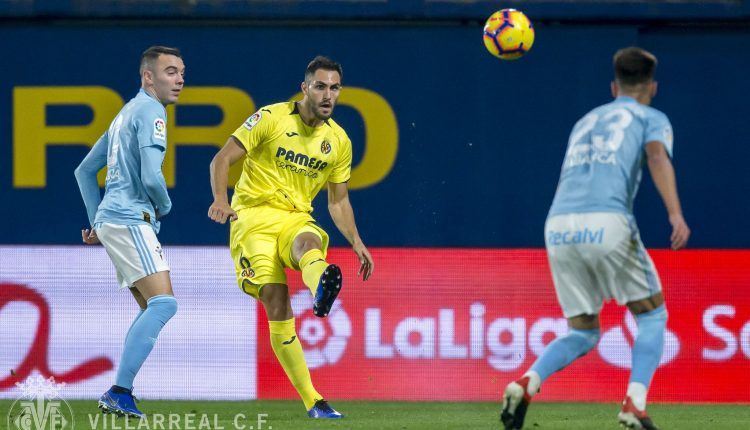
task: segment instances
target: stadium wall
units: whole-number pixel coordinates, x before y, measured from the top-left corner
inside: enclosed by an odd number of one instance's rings
[[[536,249],[428,249],[382,248],[372,250],[379,269],[367,284],[355,280],[357,261],[351,250],[340,248],[331,251],[331,258],[341,264],[347,284],[327,319],[312,316],[310,295],[297,274],[289,274],[292,302],[299,335],[316,387],[330,399],[496,401],[503,386],[527,368],[550,341],[568,330],[556,303],[544,251]],[[125,332],[137,310],[127,291],[116,292],[113,270],[103,249],[94,247],[2,246],[0,250],[0,368],[13,370],[0,376],[0,398],[17,398],[21,393],[14,383],[36,374],[68,384],[61,394],[68,398],[95,398],[113,381]],[[296,395],[271,351],[264,312],[236,287],[227,250],[221,247],[172,247],[167,249],[179,311],[160,336],[159,343],[135,381],[139,396],[151,399],[296,399]],[[665,350],[649,399],[659,402],[750,402],[750,290],[749,251],[692,250],[677,253],[659,250],[651,252],[663,281],[670,316],[665,337]],[[602,340],[596,349],[547,382],[538,400],[593,401],[620,401],[629,374],[631,347],[638,328],[624,309],[607,304],[602,315]]]

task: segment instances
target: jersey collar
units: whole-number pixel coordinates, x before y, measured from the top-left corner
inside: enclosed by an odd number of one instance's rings
[[[138,95],[142,95],[153,101],[158,103],[163,106],[159,100],[158,100],[146,91],[145,90],[144,88],[140,88]]]
[[[638,102],[635,98],[628,96],[622,96],[622,95],[616,97],[616,101],[623,102],[638,103]]]
[[[292,101],[293,106],[292,110],[290,113],[290,115],[299,115],[298,102],[294,101],[293,103]],[[330,125],[329,120],[324,120],[324,123],[330,127]]]

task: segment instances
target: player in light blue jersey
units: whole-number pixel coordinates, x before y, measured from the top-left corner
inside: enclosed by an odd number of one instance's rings
[[[172,206],[161,169],[167,147],[165,106],[176,102],[184,84],[185,67],[178,49],[154,45],[143,52],[140,66],[141,88],[137,95],[126,104],[75,171],[75,175],[85,204],[91,228],[82,230],[82,241],[87,244],[102,243],[116,269],[119,285],[129,288],[140,308],[126,336],[123,353],[118,367],[115,384],[99,400],[98,405],[104,412],[141,418],[144,414],[136,407],[132,393],[134,378],[150,353],[161,330],[176,312],[177,303],[173,293],[167,264],[156,235],[160,226],[160,218],[169,213]],[[106,165],[107,171],[104,198],[101,197],[96,175]]]
[[[615,80],[612,84],[613,101],[593,110],[578,121],[571,132],[558,186],[545,227],[545,242],[557,296],[570,328],[568,334],[553,341],[523,376],[505,388],[501,418],[505,429],[522,429],[529,402],[546,379],[595,347],[599,339],[599,316],[604,300],[612,298],[629,309],[637,321],[638,331],[632,351],[632,367],[630,381],[618,419],[626,428],[657,429],[645,411],[647,391],[662,356],[667,315],[658,274],[640,238],[632,211],[644,164],[648,165],[652,177],[666,207],[672,227],[671,246],[676,251],[686,246],[690,231],[683,217],[671,160],[673,141],[671,125],[665,114],[648,106],[658,87],[653,78],[657,61],[655,56],[640,48],[631,47],[619,50],[614,57]]]

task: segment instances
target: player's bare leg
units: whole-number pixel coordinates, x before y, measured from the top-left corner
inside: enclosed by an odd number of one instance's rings
[[[660,361],[663,350],[667,314],[662,293],[660,292],[648,298],[627,303],[628,308],[633,314],[638,324],[639,331],[634,344],[632,356],[632,368],[630,380],[622,409],[618,414],[618,419],[621,424],[629,428],[652,430],[657,429],[646,412],[646,399],[649,386],[654,373]]]
[[[292,256],[294,260],[300,267],[305,285],[311,290],[314,300],[313,313],[319,317],[327,316],[342,287],[343,281],[340,268],[334,264],[327,264],[322,251],[321,237],[309,231],[298,234],[293,241],[292,250]]]
[[[160,295],[165,295],[174,296],[173,292],[169,271],[162,271],[147,276],[135,282],[134,286],[141,295],[147,302],[153,297]]]
[[[138,289],[134,287],[130,287],[129,290],[133,296],[138,305],[142,312],[143,310],[144,312],[147,306],[147,302],[146,300],[138,290]]]
[[[664,305],[664,300],[663,295],[660,291],[652,296],[645,299],[635,301],[627,303],[628,309],[635,315],[641,314],[647,312],[653,311],[663,305]]]
[[[542,354],[525,374],[519,379],[508,384],[504,390],[501,420],[506,430],[516,430],[522,428],[531,399],[539,390],[541,383],[554,373],[562,369],[591,350],[597,344],[599,337],[599,318],[597,314],[592,315],[582,314],[567,319],[570,330],[568,334],[550,343]]]
[[[260,290],[260,300],[264,307],[267,317],[269,321],[284,321],[293,318],[293,312],[291,306],[287,285],[281,284],[265,284]]]

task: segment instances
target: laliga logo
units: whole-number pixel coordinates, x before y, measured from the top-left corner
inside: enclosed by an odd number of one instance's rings
[[[39,315],[39,320],[33,342],[26,356],[23,360],[8,377],[0,380],[0,391],[13,387],[14,383],[27,377],[36,369],[43,377],[51,377],[65,383],[73,383],[92,378],[113,368],[113,362],[108,357],[97,357],[80,364],[67,372],[57,374],[50,370],[48,354],[50,330],[50,311],[49,306],[44,297],[34,290],[23,285],[7,283],[0,283],[0,312],[7,305],[14,302],[27,303],[37,308]],[[28,321],[28,314],[25,314],[24,321]],[[18,324],[17,320],[12,324]]]
[[[15,383],[22,391],[22,398],[17,400],[11,405],[6,421],[7,429],[24,430],[72,430],[75,426],[73,413],[68,403],[59,397],[59,391],[65,384],[56,384],[53,376],[46,380],[39,375],[27,378],[25,383]]]
[[[310,369],[314,369],[334,364],[344,355],[348,339],[352,333],[351,321],[342,306],[340,300],[334,303],[330,312],[326,319],[306,317],[302,320],[298,333],[300,338],[313,348],[304,348],[305,358]],[[291,303],[295,319],[313,309],[308,291],[303,289],[291,298]]]
[[[614,366],[627,369],[631,368],[632,358],[632,348],[622,327],[618,326],[607,331],[603,334],[598,346],[599,353],[603,360]],[[665,332],[665,338],[663,354],[659,363],[660,366],[669,363],[678,355],[680,347],[680,342],[676,335],[667,329]],[[638,334],[638,329],[636,321],[630,312],[625,312],[625,325],[631,338],[635,339]]]

